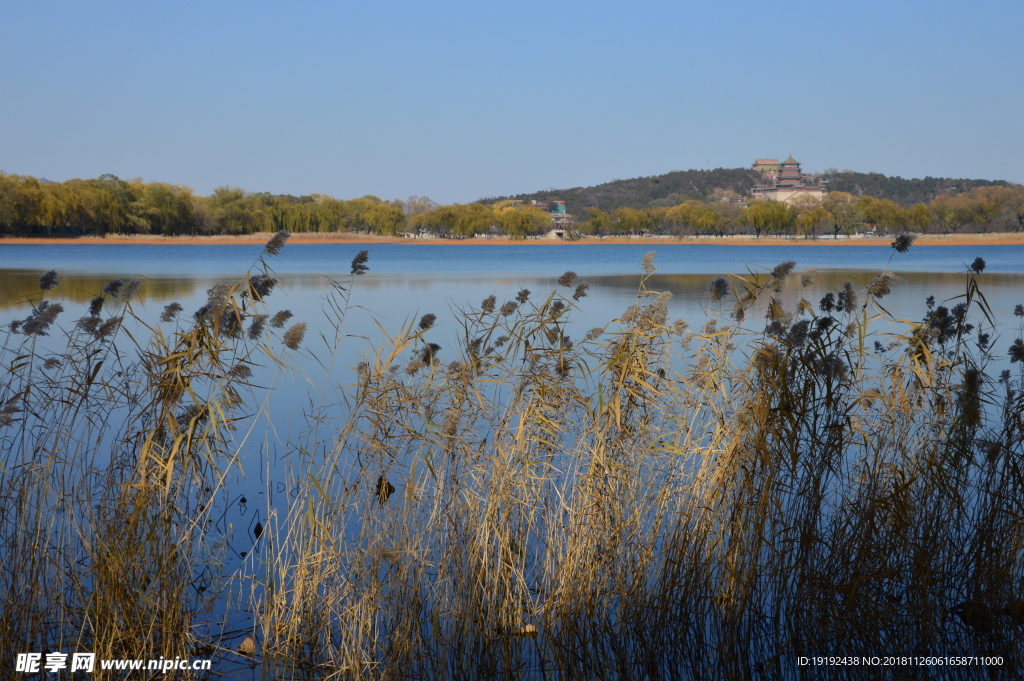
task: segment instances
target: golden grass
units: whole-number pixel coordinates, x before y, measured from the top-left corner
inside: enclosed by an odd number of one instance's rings
[[[216,519],[225,512],[224,481],[258,444],[253,429],[265,395],[239,366],[285,367],[294,360],[280,347],[285,328],[249,338],[270,294],[256,278],[213,290],[202,315],[157,326],[145,343],[128,326],[104,337],[79,326],[70,333],[58,365],[44,370],[37,337],[8,333],[4,353],[0,551],[0,647],[12,653],[47,647],[94,651],[101,657],[215,656],[214,670],[230,676],[255,665],[261,678],[357,679],[454,678],[797,678],[797,655],[995,655],[1014,665],[1022,653],[1024,518],[1021,375],[984,378],[992,358],[965,325],[988,312],[974,275],[966,275],[963,310],[936,309],[897,335],[876,336],[872,323],[885,313],[871,293],[847,288],[836,302],[787,310],[773,297],[792,267],[733,279],[698,330],[667,319],[667,295],[646,289],[654,263],[646,259],[635,306],[619,319],[579,340],[565,336],[577,281],[542,298],[521,293],[514,306],[490,299],[458,315],[462,346],[454,362],[442,364],[431,347],[432,320],[410,324],[366,356],[342,408],[330,402],[332,356],[310,356],[324,371],[305,430],[290,443],[277,477],[291,493],[262,512],[259,555],[232,561]],[[357,279],[353,275],[326,300],[337,343]],[[803,669],[804,678],[866,678],[864,669]],[[131,299],[110,298],[103,315],[131,318]],[[978,667],[945,667],[945,679],[979,679]],[[230,625],[215,635],[198,625],[213,610]],[[758,300],[768,301],[768,329],[747,317]]]

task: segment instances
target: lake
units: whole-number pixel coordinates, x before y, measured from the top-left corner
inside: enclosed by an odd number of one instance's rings
[[[924,299],[931,294],[941,301],[963,293],[965,271],[976,256],[988,263],[980,284],[998,316],[1004,318],[1024,296],[1024,246],[921,246],[899,255],[886,246],[722,246],[667,244],[655,247],[640,245],[490,245],[300,244],[287,246],[281,256],[267,260],[285,287],[274,293],[273,304],[290,307],[298,318],[317,315],[319,296],[330,289],[330,279],[347,280],[351,259],[363,248],[369,251],[369,273],[358,279],[352,302],[366,309],[350,321],[349,333],[372,336],[375,329],[365,311],[372,311],[389,331],[395,331],[403,320],[430,311],[442,318],[449,305],[477,305],[490,294],[508,300],[524,287],[538,294],[549,294],[561,274],[570,269],[592,285],[580,308],[588,323],[613,319],[635,298],[643,253],[655,249],[658,272],[648,288],[672,291],[676,300],[669,313],[686,317],[701,315],[707,283],[716,276],[769,270],[782,261],[794,260],[798,271],[818,270],[817,284],[802,294],[814,303],[823,291],[840,287],[845,280],[864,285],[887,266],[904,280],[894,288],[893,308],[908,318],[921,318]],[[258,258],[262,249],[252,246],[190,245],[87,245],[0,245],[0,322],[23,314],[26,297],[37,291],[38,275],[54,268],[63,282],[50,297],[63,302],[86,304],[112,278],[142,278],[142,315],[158,316],[161,305],[176,300],[191,312],[205,300],[205,291],[214,283],[236,281]]]
[[[286,308],[309,326],[305,347],[312,352],[323,351],[316,334],[324,325],[324,296],[332,292],[332,281],[354,284],[335,381],[348,385],[353,379],[352,367],[388,334],[397,334],[404,325],[430,312],[439,318],[429,340],[443,346],[439,357],[446,363],[456,358],[453,349],[458,339],[455,310],[478,309],[482,300],[494,294],[499,306],[525,288],[533,292],[533,301],[558,289],[557,278],[570,269],[591,286],[570,317],[571,336],[578,339],[595,327],[615,328],[611,322],[637,301],[642,255],[655,249],[657,273],[647,281],[648,290],[672,292],[668,320],[683,318],[693,327],[701,326],[709,309],[729,310],[710,303],[705,292],[711,279],[730,274],[748,277],[750,272],[766,273],[782,261],[795,260],[797,273],[815,270],[814,285],[802,288],[799,275],[789,277],[780,297],[789,311],[804,297],[815,306],[825,292],[839,290],[848,281],[862,288],[887,267],[901,278],[883,302],[894,318],[921,320],[928,296],[954,304],[964,291],[968,266],[978,256],[987,262],[979,283],[997,321],[1016,335],[1015,305],[1024,302],[1024,246],[915,246],[903,255],[883,246],[836,246],[598,245],[296,244],[265,260],[281,283],[267,301],[271,312]],[[163,306],[174,301],[183,305],[186,318],[205,303],[208,289],[218,283],[236,283],[260,257],[262,249],[252,245],[0,245],[0,324],[26,316],[28,297],[39,298],[38,279],[44,271],[57,270],[61,284],[47,295],[67,308],[57,323],[69,328],[110,279],[141,278],[140,296],[132,308],[141,319],[155,326]],[[353,280],[349,274],[351,259],[364,248],[369,252],[368,273]],[[279,383],[293,405],[307,382],[300,379],[293,390]],[[746,325],[757,329],[763,305],[748,313]],[[883,320],[880,331],[902,332],[902,325]],[[993,335],[997,349],[1001,342],[998,328]],[[315,379],[317,368],[305,362]]]
[[[1020,334],[1013,308],[1024,301],[1024,246],[915,246],[905,255],[880,246],[721,246],[666,244],[655,248],[643,245],[576,245],[296,244],[265,260],[281,283],[268,299],[268,311],[291,310],[294,322],[308,322],[304,350],[324,357],[330,350],[318,333],[326,328],[324,300],[335,281],[354,286],[330,385],[351,386],[355,381],[354,366],[385,339],[427,312],[438,316],[427,340],[442,346],[438,357],[445,365],[458,357],[461,329],[455,322],[458,310],[478,309],[484,299],[494,294],[498,306],[528,288],[534,301],[558,288],[557,278],[569,269],[591,284],[587,295],[572,309],[568,329],[575,340],[597,326],[614,332],[616,319],[637,300],[643,254],[655,249],[657,273],[647,281],[648,290],[672,292],[668,321],[681,318],[699,330],[709,311],[727,314],[732,304],[712,305],[706,294],[709,282],[718,276],[769,272],[776,264],[793,259],[798,265],[779,296],[788,311],[803,297],[817,308],[820,297],[850,281],[861,289],[887,266],[901,278],[883,303],[895,319],[921,320],[928,296],[952,306],[964,292],[968,264],[980,256],[988,265],[978,281],[1000,327],[992,334],[997,356]],[[262,248],[250,245],[17,245],[0,247],[0,324],[27,316],[29,296],[39,300],[38,277],[52,268],[58,272],[60,285],[46,296],[66,307],[56,326],[68,329],[84,314],[89,301],[113,278],[143,280],[133,310],[142,321],[155,326],[165,304],[179,302],[186,320],[206,302],[207,290],[218,283],[236,283],[259,259]],[[307,353],[294,364],[301,371],[274,377],[273,417],[282,423],[298,423],[311,386],[323,385],[323,371]],[[369,253],[369,273],[354,278],[349,274],[352,258],[364,247]],[[745,319],[747,328],[761,329],[766,296]],[[902,333],[905,325],[883,318],[875,323],[876,331]],[[814,285],[802,287],[799,273],[815,270]],[[53,331],[43,343],[57,349],[62,334]]]

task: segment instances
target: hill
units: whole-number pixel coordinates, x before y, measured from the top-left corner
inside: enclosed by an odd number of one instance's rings
[[[831,191],[842,191],[857,195],[865,194],[874,197],[892,200],[907,207],[916,203],[926,203],[943,193],[958,193],[982,186],[1009,186],[1013,184],[1000,180],[995,181],[971,179],[935,178],[931,177],[907,179],[897,176],[889,177],[880,173],[863,173],[846,170],[842,171],[829,170],[821,175],[828,179]]]
[[[548,202],[555,199],[565,201],[568,212],[582,217],[587,207],[594,206],[607,212],[621,207],[644,208],[675,205],[690,199],[709,201],[715,198],[717,192],[730,191],[747,198],[760,177],[755,171],[743,168],[718,168],[713,170],[673,171],[665,174],[610,182],[590,187],[555,189],[511,196],[481,198],[480,203],[490,204],[507,199]],[[904,206],[930,201],[940,194],[962,192],[976,187],[993,185],[1008,186],[1013,184],[1005,181],[943,178],[905,179],[897,176],[891,177],[878,173],[863,173],[846,170],[842,171],[831,169],[821,175],[830,181],[830,190],[892,200]]]
[[[758,180],[758,173],[748,169],[729,169],[719,168],[712,170],[698,170],[674,171],[661,175],[614,181],[590,187],[541,191],[528,194],[481,199],[480,203],[489,204],[505,199],[530,200],[545,202],[555,199],[565,201],[568,212],[581,217],[587,207],[593,206],[605,211],[610,211],[620,207],[645,208],[663,206],[672,206],[690,199],[711,200],[716,189],[733,191],[742,196],[747,196]]]

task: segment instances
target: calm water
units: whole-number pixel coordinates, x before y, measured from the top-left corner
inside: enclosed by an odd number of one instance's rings
[[[499,305],[525,287],[542,296],[552,291],[560,274],[570,269],[591,283],[590,293],[573,316],[582,332],[618,317],[636,298],[642,254],[655,249],[659,274],[649,281],[649,287],[674,293],[670,314],[693,322],[704,318],[705,291],[711,278],[731,273],[763,272],[786,260],[797,261],[797,271],[817,270],[816,285],[803,291],[794,277],[783,296],[792,304],[802,296],[815,303],[825,291],[839,289],[846,280],[863,285],[887,265],[903,279],[886,301],[896,316],[917,320],[924,314],[923,299],[933,294],[939,302],[963,294],[967,265],[980,255],[988,264],[980,283],[998,319],[1011,323],[1013,306],[1024,301],[1024,246],[922,246],[901,255],[884,246],[828,246],[586,245],[503,246],[368,244],[370,273],[357,279],[347,333],[377,341],[381,336],[377,322],[394,334],[405,321],[427,312],[438,314],[440,332],[454,307],[478,306],[488,295],[496,295]],[[0,247],[0,323],[25,315],[27,298],[38,295],[37,279],[42,272],[55,268],[62,283],[49,297],[65,303],[65,324],[112,278],[143,278],[138,314],[154,321],[163,305],[178,300],[189,314],[204,303],[207,289],[219,281],[234,282],[251,267],[262,251],[259,246],[17,245]],[[281,256],[268,261],[284,285],[271,297],[271,309],[290,308],[298,319],[315,326],[321,317],[321,297],[330,290],[330,278],[347,280],[351,260],[362,247],[357,245],[288,245]]]
[[[368,244],[370,273],[357,278],[331,385],[353,384],[355,365],[388,334],[398,334],[403,326],[429,312],[438,316],[427,340],[443,346],[439,358],[446,364],[457,358],[459,327],[455,320],[459,309],[479,308],[482,299],[495,294],[499,306],[527,287],[535,299],[556,290],[558,276],[570,269],[592,284],[588,295],[570,315],[569,334],[577,340],[593,327],[617,328],[613,321],[637,300],[642,254],[655,249],[658,273],[647,282],[650,289],[673,292],[669,320],[681,318],[699,329],[710,305],[705,293],[711,279],[731,273],[766,272],[782,261],[796,260],[798,273],[815,270],[815,285],[802,289],[799,276],[790,276],[781,298],[791,311],[802,296],[816,305],[823,293],[840,289],[847,280],[862,287],[888,265],[902,278],[884,302],[895,318],[921,320],[927,296],[952,303],[964,292],[967,264],[980,255],[988,264],[979,281],[1000,326],[992,336],[998,353],[1020,335],[1019,318],[1012,317],[1014,306],[1024,302],[1024,247],[913,247],[908,254],[895,254],[890,247],[820,246],[587,245],[504,246]],[[28,298],[39,299],[38,278],[45,270],[57,269],[61,284],[46,297],[62,302],[66,309],[57,324],[69,329],[110,279],[140,277],[143,283],[133,311],[154,326],[164,305],[180,301],[186,318],[206,302],[206,291],[217,282],[235,283],[255,262],[263,249],[257,246],[61,246],[0,246],[0,324],[28,315]],[[360,245],[290,245],[268,262],[282,283],[267,301],[270,313],[286,308],[310,327],[303,348],[322,357],[328,350],[317,332],[326,328],[323,297],[331,292],[332,278],[348,284],[350,264]],[[300,423],[310,385],[321,385],[325,377],[314,360],[307,357],[297,362],[307,372],[275,378],[274,416],[284,424]],[[905,329],[898,323],[879,321],[875,330],[898,333]],[[754,308],[744,325],[756,329],[765,310]],[[43,343],[59,348],[60,332],[53,332]]]
[[[282,256],[273,260],[279,273],[347,274],[352,257],[363,248],[369,250],[371,271],[391,275],[433,274],[505,276],[556,276],[569,268],[588,276],[636,273],[644,252],[657,250],[659,267],[666,274],[717,274],[742,271],[746,268],[770,268],[784,260],[795,260],[801,268],[826,269],[878,270],[892,257],[893,270],[920,272],[962,272],[976,256],[985,258],[988,272],[1024,273],[1024,246],[915,246],[906,254],[896,254],[887,246],[728,246],[667,243],[662,245],[447,245],[443,244],[289,245]],[[66,272],[177,277],[206,277],[214,274],[228,276],[243,273],[261,252],[260,246],[115,245],[0,245],[0,269],[49,270]]]
[[[595,326],[605,326],[636,301],[643,253],[655,249],[658,272],[648,283],[649,288],[673,292],[669,318],[683,318],[693,325],[702,324],[708,303],[705,292],[711,279],[720,275],[767,271],[784,260],[797,261],[797,272],[816,270],[814,286],[802,289],[797,277],[791,277],[782,295],[790,310],[802,296],[814,303],[827,291],[840,289],[846,280],[862,286],[887,265],[902,278],[885,304],[897,318],[920,320],[928,295],[945,302],[963,294],[967,265],[980,255],[988,264],[980,282],[987,299],[1008,335],[1018,330],[1012,308],[1024,300],[1024,246],[915,246],[906,254],[896,254],[886,246],[722,246],[671,244],[657,245],[500,245],[388,244],[366,245],[288,245],[281,256],[267,259],[282,284],[269,299],[270,310],[289,309],[313,331],[323,326],[323,296],[331,291],[331,278],[347,282],[351,260],[362,247],[369,251],[369,273],[356,279],[341,357],[349,367],[386,333],[397,334],[404,324],[427,312],[438,315],[438,325],[431,339],[446,349],[441,358],[450,362],[457,328],[453,311],[478,306],[484,298],[495,294],[499,305],[525,287],[544,297],[557,287],[556,277],[571,269],[591,284],[590,293],[572,314],[572,335],[578,338]],[[254,265],[262,250],[259,246],[53,245],[7,245],[0,247],[0,324],[27,315],[29,297],[39,300],[38,276],[51,268],[58,271],[61,283],[47,298],[63,302],[67,310],[58,322],[70,326],[110,279],[140,277],[143,281],[135,313],[154,324],[163,306],[177,300],[189,315],[205,302],[207,289],[218,282],[234,282]],[[747,318],[754,327],[757,310]]]

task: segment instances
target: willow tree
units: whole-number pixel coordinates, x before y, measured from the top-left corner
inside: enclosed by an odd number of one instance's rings
[[[749,203],[744,219],[754,229],[759,239],[763,230],[771,234],[787,234],[795,223],[797,214],[795,209],[785,203],[777,201],[770,201],[756,200]]]
[[[550,228],[552,223],[550,214],[532,205],[517,205],[511,201],[503,201],[496,204],[492,207],[493,213],[505,234],[514,239],[522,239],[526,236],[539,234]]]

